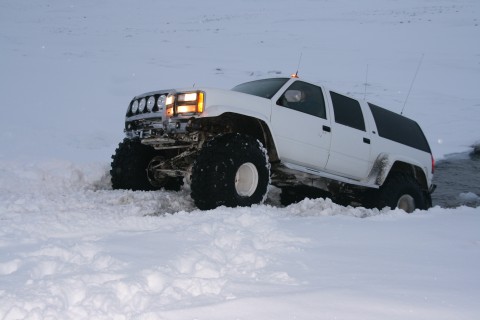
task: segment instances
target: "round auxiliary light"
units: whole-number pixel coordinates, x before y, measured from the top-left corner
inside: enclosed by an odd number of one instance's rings
[[[165,95],[161,95],[161,97],[160,95],[157,102],[157,106],[159,110],[159,111],[163,111],[165,107],[166,101],[166,97]]]
[[[142,98],[139,103],[139,112],[144,112],[146,104],[146,99],[144,98]]]
[[[137,113],[139,104],[138,105],[138,100],[135,100],[132,105],[131,110],[131,112],[134,113],[132,114]]]
[[[155,105],[155,98],[156,97],[152,96],[147,100],[147,109],[150,113],[152,111]]]

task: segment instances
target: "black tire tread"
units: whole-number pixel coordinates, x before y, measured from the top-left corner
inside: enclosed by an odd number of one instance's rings
[[[259,141],[249,136],[236,133],[232,133],[215,137],[207,142],[200,151],[194,164],[192,169],[191,184],[191,196],[198,208],[204,210],[212,209],[223,205],[228,207],[245,206],[249,206],[253,204],[262,202],[266,194],[270,178],[270,167],[266,153],[262,151],[262,146]],[[234,179],[236,171],[241,164],[247,162],[252,162],[257,168],[259,175],[259,184],[254,194],[249,197],[242,197],[237,194],[234,187]]]
[[[179,191],[183,182],[180,178],[173,178],[167,177],[164,182],[159,185],[152,185],[148,179],[146,170],[151,159],[161,153],[153,148],[142,144],[139,139],[131,139],[125,138],[119,145],[112,157],[111,170],[110,169],[112,189],[126,189],[136,191],[145,191],[158,190],[162,188]]]
[[[429,201],[421,187],[414,177],[408,174],[399,172],[391,175],[380,188],[377,194],[376,206],[379,210],[385,207],[390,207],[391,209],[395,209],[399,198],[405,194],[409,194],[414,198],[416,209],[427,210],[430,206]]]

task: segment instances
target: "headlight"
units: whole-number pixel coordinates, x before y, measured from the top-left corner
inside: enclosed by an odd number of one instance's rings
[[[192,92],[194,93],[187,93],[179,94],[178,97],[178,101],[181,102],[187,102],[196,101],[197,99],[197,92]]]
[[[144,98],[142,98],[139,103],[139,112],[142,112],[140,113],[144,112],[146,104],[146,99]]]
[[[187,113],[195,113],[197,108],[196,105],[181,105],[177,107],[177,112],[178,114]]]
[[[169,94],[166,98],[166,112],[167,116],[172,117],[174,113],[173,109],[174,109],[175,96],[171,94]]]
[[[159,112],[162,112],[164,110],[166,102],[166,96],[164,95],[160,95],[162,96],[159,96],[157,101],[157,105]]]
[[[150,113],[152,111],[155,105],[155,98],[156,97],[152,96],[147,100],[147,109]]]
[[[138,100],[135,100],[132,105],[131,110],[132,114],[135,114],[138,110]]]
[[[190,92],[188,93],[184,93],[178,94],[177,101],[176,114],[190,113],[199,113],[203,112],[204,106],[204,92]]]

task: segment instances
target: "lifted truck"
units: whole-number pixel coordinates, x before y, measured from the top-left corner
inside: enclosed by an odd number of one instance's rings
[[[265,201],[270,184],[282,188],[282,204],[307,196],[328,196],[338,203],[381,208],[400,208],[408,212],[431,207],[431,194],[435,187],[432,183],[434,162],[429,145],[419,125],[412,120],[365,101],[355,99],[294,77],[264,79],[243,83],[229,90],[207,88],[162,90],[142,94],[133,98],[127,109],[125,124],[126,136],[112,157],[111,180],[114,189],[151,190],[164,188],[168,190],[179,190],[184,183],[189,183],[192,198],[198,208],[206,210],[221,206],[248,206]]]

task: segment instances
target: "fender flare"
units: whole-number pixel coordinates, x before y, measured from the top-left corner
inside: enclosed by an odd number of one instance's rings
[[[427,168],[422,168],[422,164],[409,158],[400,155],[394,154],[381,153],[375,161],[372,169],[369,176],[369,180],[374,182],[375,184],[379,186],[383,185],[388,177],[392,172],[403,171],[408,173],[412,175],[419,183],[422,187],[428,189],[425,171],[423,171]]]

